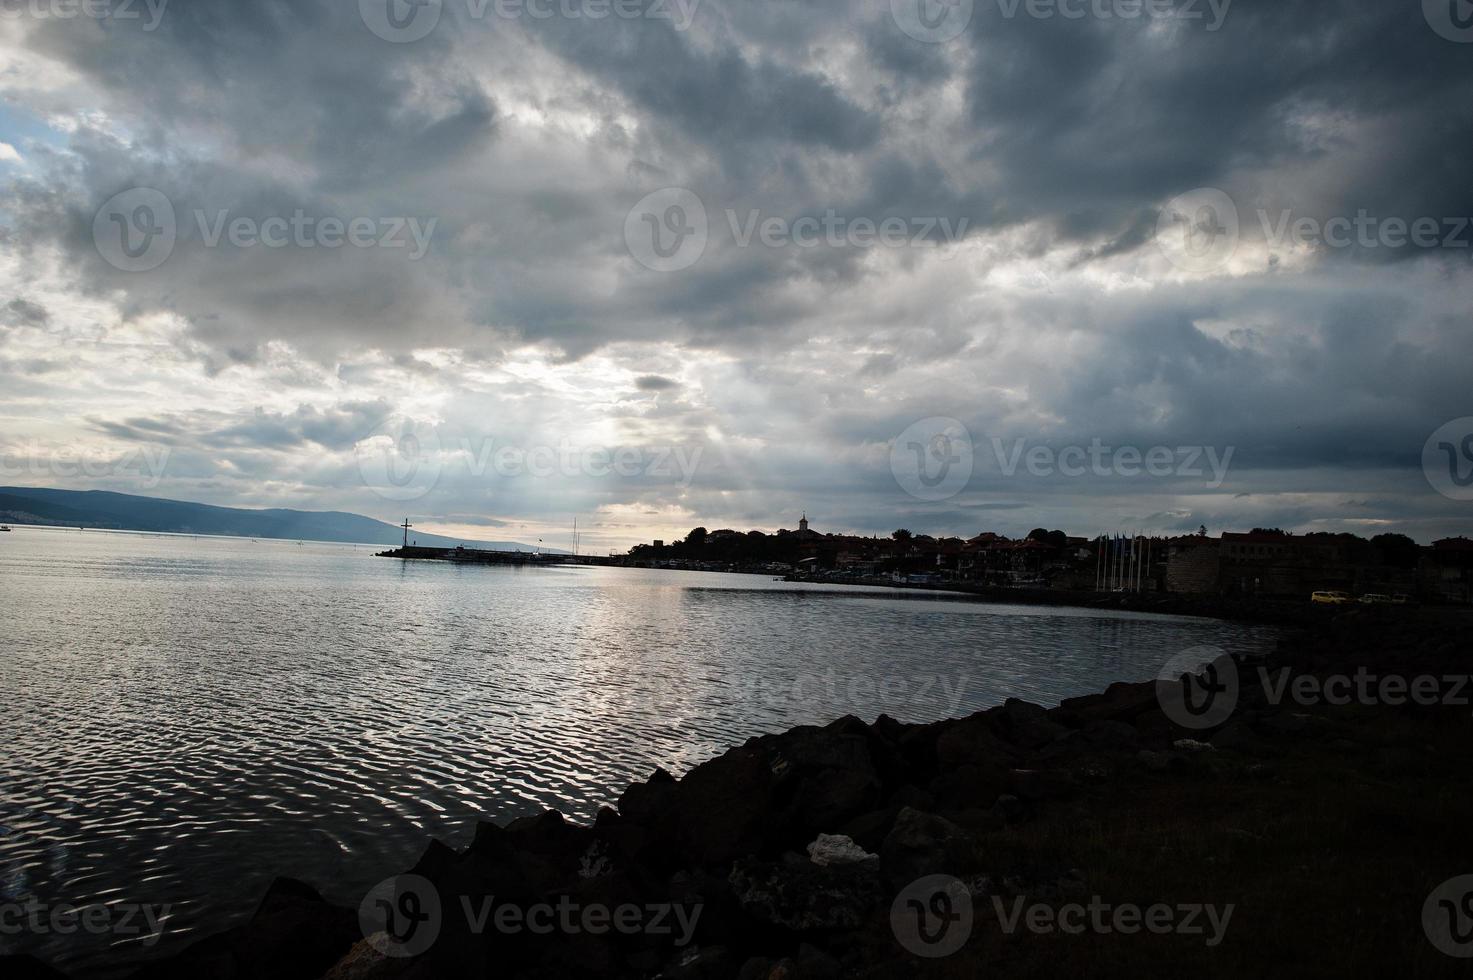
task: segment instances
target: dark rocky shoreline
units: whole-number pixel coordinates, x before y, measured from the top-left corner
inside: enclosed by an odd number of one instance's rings
[[[963,718],[922,725],[848,718],[751,740],[675,779],[663,772],[629,788],[589,826],[573,825],[553,810],[503,826],[482,823],[463,852],[433,841],[411,873],[428,882],[441,908],[427,950],[363,938],[358,911],[329,905],[306,883],[278,878],[249,922],[145,965],[136,978],[704,977],[784,978],[967,976],[1005,967],[1011,975],[1241,975],[1290,969],[1315,975],[1442,974],[1464,965],[1434,949],[1421,927],[1423,900],[1439,882],[1473,870],[1465,826],[1473,811],[1465,757],[1473,727],[1469,708],[1452,704],[1272,703],[1261,677],[1353,675],[1360,667],[1382,678],[1467,675],[1470,615],[1458,611],[1353,607],[1304,613],[1302,625],[1259,662],[1235,662],[1241,690],[1231,717],[1208,729],[1181,727],[1164,713],[1155,683],[1125,684],[1048,709],[1016,701]],[[1006,931],[994,909],[1091,901],[1148,905],[1209,901],[1238,910],[1218,945],[1191,933]],[[903,945],[909,920],[902,892],[931,874],[956,878],[973,908],[968,940],[947,957],[919,956]],[[522,911],[535,906],[646,910],[636,930],[555,927],[549,934],[475,923],[487,899]],[[417,879],[401,879],[389,905],[413,914],[425,906],[400,901]],[[6,975],[49,974],[12,959]],[[668,913],[658,929],[649,909]]]

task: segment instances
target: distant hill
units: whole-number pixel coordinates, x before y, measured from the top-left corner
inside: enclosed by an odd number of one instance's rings
[[[342,512],[318,512],[283,509],[241,509],[102,491],[79,491],[9,487],[0,487],[0,523],[82,527],[100,529],[241,536],[246,537],[390,545],[402,543],[402,528],[360,515]],[[537,546],[505,541],[478,541],[437,536],[410,529],[411,539],[426,547],[452,547],[458,544],[497,550],[533,550]],[[542,548],[549,553],[560,549]]]

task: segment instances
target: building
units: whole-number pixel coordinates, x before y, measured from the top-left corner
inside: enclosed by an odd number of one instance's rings
[[[1169,541],[1165,583],[1168,592],[1301,598],[1321,590],[1338,590],[1353,594],[1414,594],[1430,592],[1424,579],[1441,577],[1445,569],[1419,573],[1415,553],[1402,562],[1371,542],[1350,534],[1329,533],[1291,534],[1279,531],[1258,530],[1244,533],[1224,532],[1220,538],[1184,537]]]
[[[1199,535],[1171,539],[1167,542],[1166,591],[1176,593],[1216,594],[1220,591],[1221,563],[1221,541]]]
[[[1466,604],[1473,601],[1473,540],[1464,537],[1437,540],[1425,552],[1419,568],[1419,578],[1429,598],[1441,601]]]

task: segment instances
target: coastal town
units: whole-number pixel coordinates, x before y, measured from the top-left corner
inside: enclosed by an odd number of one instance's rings
[[[958,585],[1039,590],[1160,593],[1307,599],[1318,592],[1335,596],[1330,601],[1473,603],[1473,538],[1452,537],[1421,545],[1404,535],[1389,533],[1366,538],[1346,533],[1294,534],[1270,527],[1210,535],[1205,527],[1188,536],[1105,535],[1084,538],[1040,527],[1017,539],[987,531],[971,537],[937,536],[900,529],[887,537],[818,532],[803,514],[795,528],[774,531],[693,528],[682,540],[639,545],[609,563],[673,569],[767,573],[800,579],[863,584]]]

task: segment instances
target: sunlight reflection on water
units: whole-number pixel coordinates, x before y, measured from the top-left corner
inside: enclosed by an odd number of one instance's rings
[[[517,569],[379,560],[365,547],[18,528],[0,544],[0,587],[7,619],[1,663],[0,901],[172,903],[167,945],[246,915],[277,873],[307,879],[332,899],[355,905],[368,885],[413,863],[431,835],[463,846],[477,819],[504,820],[551,805],[584,819],[660,765],[678,774],[750,736],[852,714],[920,721],[967,713],[1015,696],[1050,704],[1122,679],[1148,679],[1172,653],[1203,642],[1243,651],[1266,648],[1271,631],[1201,620],[981,604],[893,590],[805,588],[754,576],[619,569]],[[0,937],[0,952],[30,951],[83,974],[149,949],[106,949],[118,937]]]

